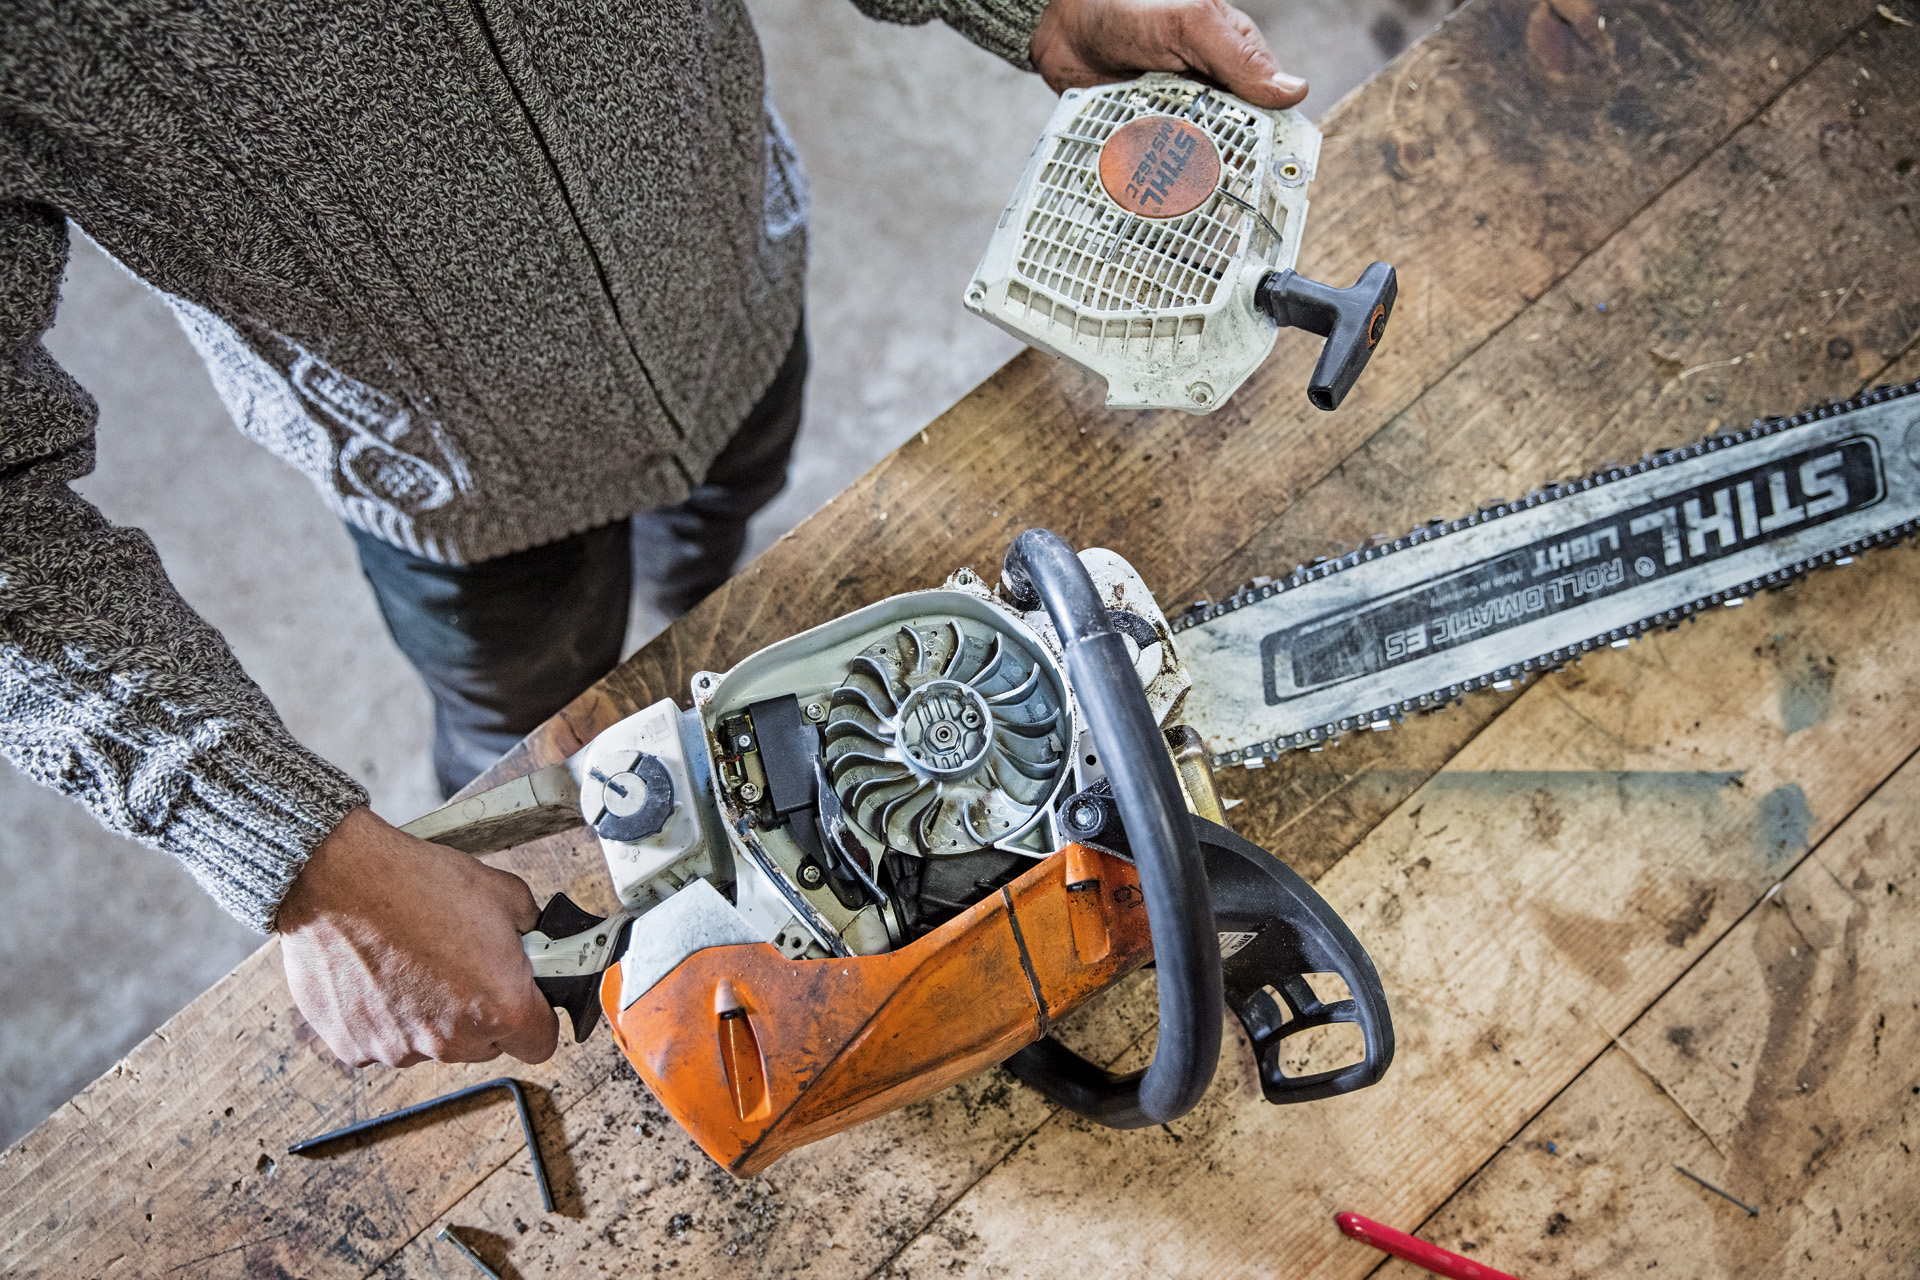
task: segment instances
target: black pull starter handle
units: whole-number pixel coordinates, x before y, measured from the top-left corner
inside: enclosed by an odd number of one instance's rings
[[[1383,335],[1397,297],[1397,274],[1391,265],[1377,261],[1365,269],[1356,285],[1342,290],[1303,277],[1290,269],[1267,274],[1255,290],[1255,304],[1281,326],[1299,328],[1327,339],[1308,386],[1309,400],[1318,408],[1329,411],[1338,407],[1363,371]]]

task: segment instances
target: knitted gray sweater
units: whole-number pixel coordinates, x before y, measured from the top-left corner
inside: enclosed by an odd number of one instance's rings
[[[770,381],[797,324],[805,257],[805,179],[765,99],[758,43],[741,0],[344,0],[276,5],[236,0],[12,0],[0,8],[0,753],[32,777],[81,800],[110,828],[176,855],[233,915],[263,930],[310,852],[366,792],[292,739],[220,637],[174,593],[146,536],[111,524],[67,486],[92,469],[95,405],[44,351],[67,253],[67,218],[169,298],[242,430],[304,472],[343,519],[416,553],[448,562],[484,559],[553,540],[685,495]],[[938,18],[1020,66],[1045,0],[854,0],[871,17],[911,24]]]

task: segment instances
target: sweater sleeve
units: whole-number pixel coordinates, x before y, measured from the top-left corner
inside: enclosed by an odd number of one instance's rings
[[[66,223],[58,211],[38,203],[6,199],[0,202],[0,754],[36,781],[80,800],[109,829],[177,856],[214,898],[241,921],[265,932],[305,859],[347,812],[368,799],[360,784],[295,741],[222,639],[172,588],[152,541],[139,530],[116,527],[68,486],[93,468],[96,409],[90,397],[54,362],[41,341],[52,321],[68,250]]]
[[[938,17],[974,43],[1024,70],[1031,70],[1029,50],[1033,34],[1047,5],[1047,0],[853,0],[863,13],[874,19],[908,25],[920,25]]]

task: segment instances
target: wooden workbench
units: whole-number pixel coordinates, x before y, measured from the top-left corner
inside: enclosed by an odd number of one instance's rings
[[[450,1222],[507,1276],[1362,1276],[1381,1256],[1336,1234],[1332,1214],[1352,1208],[1523,1275],[1910,1275],[1920,1268],[1920,911],[1920,553],[1901,548],[1533,684],[1259,771],[1223,775],[1237,827],[1314,878],[1377,960],[1396,1016],[1399,1056],[1383,1084],[1345,1099],[1286,1109],[1265,1105],[1236,1027],[1209,1099],[1174,1126],[1122,1135],[1057,1114],[998,1071],[794,1156],[748,1183],[721,1174],[664,1116],[603,1035],[516,1075],[534,1084],[562,1211],[543,1215],[509,1107],[490,1102],[323,1161],[286,1155],[291,1140],[495,1075],[496,1067],[353,1071],[333,1060],[292,1008],[270,943],[0,1159],[0,1274],[15,1276],[475,1276],[435,1234]],[[1381,355],[1341,412],[1318,414],[1302,394],[1313,345],[1297,334],[1214,416],[1108,413],[1088,378],[1024,353],[607,679],[501,765],[495,779],[558,758],[612,720],[796,630],[969,564],[992,574],[1009,539],[1032,524],[1123,553],[1170,605],[1714,428],[1920,373],[1920,33],[1916,0],[1655,1],[1478,0],[1330,113],[1302,269],[1344,283],[1376,256],[1400,267],[1400,305]],[[1129,1064],[1152,1043],[1152,987],[1137,975],[1068,1028],[1081,1051]],[[577,834],[498,857],[535,884],[607,905],[598,853]],[[1680,1177],[1678,1163],[1760,1207],[1755,1218]]]

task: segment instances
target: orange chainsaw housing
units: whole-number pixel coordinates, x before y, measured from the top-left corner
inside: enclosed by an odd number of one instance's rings
[[[741,1178],[762,1171],[787,1152],[941,1091],[1044,1036],[1052,1022],[1152,958],[1151,938],[1137,876],[1131,864],[1094,850],[1070,844],[1010,884],[913,943],[887,954],[792,961],[768,943],[709,948],[692,954],[625,1010],[620,1009],[621,966],[607,969],[600,1000],[617,1043],[662,1104],[714,1160]]]

